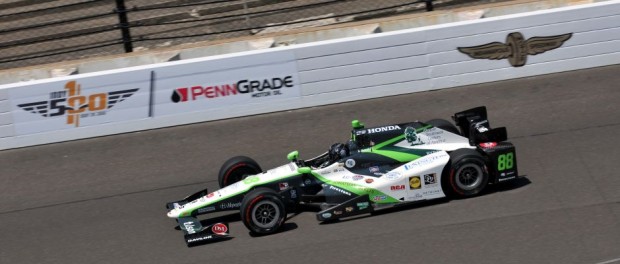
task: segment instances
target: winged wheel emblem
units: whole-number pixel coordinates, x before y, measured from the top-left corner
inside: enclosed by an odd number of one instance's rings
[[[458,50],[474,59],[485,59],[496,60],[507,59],[512,66],[519,67],[526,65],[528,55],[535,55],[561,47],[566,41],[572,37],[572,33],[569,33],[561,35],[551,36],[533,37],[526,40],[522,34],[518,32],[513,32],[508,35],[506,39],[506,43],[494,42],[477,46],[467,47],[459,47]]]

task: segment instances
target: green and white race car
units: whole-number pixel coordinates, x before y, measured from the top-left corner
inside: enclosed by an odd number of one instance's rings
[[[299,160],[297,150],[288,155],[289,163],[264,172],[256,162],[249,157],[239,156],[228,160],[221,168],[218,179],[221,189],[214,192],[203,190],[178,201],[167,204],[168,211],[167,216],[176,219],[185,236],[188,246],[228,237],[228,224],[222,223],[204,225],[197,219],[197,215],[230,210],[239,210],[242,222],[254,234],[262,235],[277,232],[286,219],[288,213],[296,212],[303,205],[316,205],[321,208],[316,215],[318,221],[328,221],[367,213],[412,202],[447,197],[469,197],[477,195],[488,185],[518,178],[515,147],[507,141],[506,128],[490,128],[485,107],[478,107],[457,113],[453,116],[456,126],[445,120],[436,119],[425,122],[415,122],[367,128],[357,120],[353,121],[350,141],[332,145],[327,152],[308,160]]]

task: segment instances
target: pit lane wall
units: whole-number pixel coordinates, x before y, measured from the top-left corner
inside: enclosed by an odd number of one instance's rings
[[[615,64],[620,63],[620,0],[606,2],[405,30],[287,47],[202,58],[0,86],[0,149],[7,149],[228,118],[437,89],[441,89]]]

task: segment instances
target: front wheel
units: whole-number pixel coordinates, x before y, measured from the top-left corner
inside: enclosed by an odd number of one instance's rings
[[[447,181],[444,185],[450,192],[454,196],[463,198],[470,197],[477,195],[487,186],[488,180],[488,174],[486,170],[484,159],[482,155],[476,151],[471,149],[460,149],[450,153],[450,161],[449,168],[447,171]]]
[[[256,161],[248,157],[242,156],[238,156],[231,158],[224,163],[221,168],[218,175],[218,183],[221,189],[236,182],[240,181],[249,176],[261,173],[262,170]]]
[[[260,235],[265,235],[277,232],[278,230],[284,222],[286,217],[286,209],[279,195],[273,190],[266,188],[257,188],[257,189],[250,191],[243,199],[240,210],[241,215],[241,219],[245,226],[253,233]]]

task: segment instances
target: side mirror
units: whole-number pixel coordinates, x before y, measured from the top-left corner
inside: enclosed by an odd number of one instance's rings
[[[298,173],[305,174],[310,174],[311,172],[311,168],[307,167],[299,167],[297,170]]]
[[[354,120],[350,123],[352,124],[352,128],[355,129],[360,129],[364,128],[364,124],[362,123],[358,120]]]
[[[299,152],[297,151],[293,151],[291,152],[287,155],[287,159],[290,161],[297,161],[297,160],[299,156]]]

